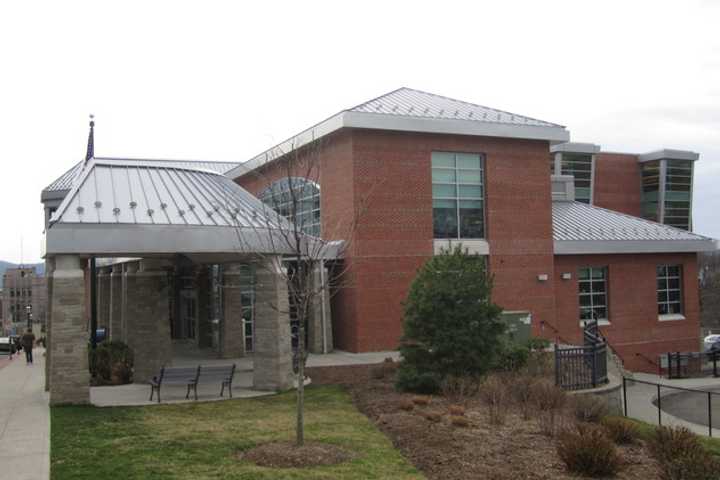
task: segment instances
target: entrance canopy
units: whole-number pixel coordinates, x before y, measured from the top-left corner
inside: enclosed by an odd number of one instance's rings
[[[194,166],[147,160],[90,159],[76,177],[70,190],[50,219],[46,234],[46,255],[72,254],[102,257],[169,257],[180,254],[208,261],[229,256],[255,253],[292,254],[288,240],[293,227],[288,221],[231,180],[218,172]],[[308,237],[304,241],[315,242],[321,240]]]

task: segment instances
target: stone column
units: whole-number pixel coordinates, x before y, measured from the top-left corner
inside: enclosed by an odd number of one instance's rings
[[[209,268],[203,265],[198,267],[196,274],[197,295],[198,307],[198,346],[201,348],[212,348],[212,326],[211,289],[211,281],[209,273]]]
[[[88,342],[88,331],[85,319],[85,304],[86,288],[81,259],[77,256],[64,255],[55,257],[55,269],[52,276],[51,331],[50,347],[51,351],[50,374],[50,404],[88,404],[90,399],[89,390],[90,373],[89,375],[87,346]]]
[[[281,269],[281,257],[274,256],[267,259],[256,267],[255,304],[255,341],[253,383],[255,389],[264,390],[283,390],[291,387],[293,378],[292,365],[292,354],[290,334],[290,324],[288,312],[288,294],[287,285]]]
[[[125,276],[126,288],[125,313],[123,317],[125,324],[124,332],[129,346],[134,353],[134,383],[145,383],[158,373],[162,366],[170,363],[172,359],[172,348],[169,319],[169,297],[170,293],[168,272],[164,269],[170,265],[165,261],[141,260],[139,269],[134,272],[128,269]]]
[[[110,308],[110,271],[109,267],[98,268],[97,281],[97,296],[98,294],[97,305],[98,328],[106,328],[106,338],[108,332]]]
[[[244,331],[242,313],[242,292],[241,269],[240,265],[235,264],[223,266],[223,309],[221,341],[221,358],[238,358],[245,355],[244,342]]]
[[[53,275],[55,268],[55,261],[54,257],[47,257],[45,262],[47,289],[46,332],[45,371],[45,391],[50,391],[50,376],[51,354],[51,335],[52,321]]]
[[[309,306],[307,331],[308,339],[308,349],[310,353],[319,354],[331,352],[333,350],[332,333],[332,326],[330,304],[330,297],[328,285],[328,272],[326,267],[321,263],[316,266],[312,276],[312,288],[315,293],[311,305]],[[323,337],[323,325],[325,329],[325,337]],[[321,291],[318,290],[322,287]]]
[[[110,274],[109,287],[109,317],[108,321],[110,337],[111,341],[123,341],[122,326],[122,308],[123,286],[123,264],[117,264],[112,266],[112,270]]]

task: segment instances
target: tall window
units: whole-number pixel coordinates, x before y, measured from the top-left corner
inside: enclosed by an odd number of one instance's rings
[[[588,154],[562,152],[561,175],[573,175],[574,179],[575,193],[575,201],[586,203],[591,203],[592,195],[592,155]]]
[[[641,176],[642,186],[641,201],[642,217],[656,222],[660,220],[659,210],[660,192],[660,161],[645,162],[641,166]]]
[[[681,266],[677,265],[661,265],[657,267],[657,283],[658,315],[677,314],[682,314]]]
[[[608,320],[607,283],[607,267],[583,267],[578,270],[580,317],[581,320],[590,320],[594,319],[603,320]]]
[[[485,237],[484,216],[484,158],[479,154],[440,152],[432,152],[433,226],[435,239],[479,239]]]
[[[259,199],[272,208],[279,214],[296,224],[304,233],[318,237],[321,233],[320,188],[316,183],[308,179],[299,177],[288,177],[275,182],[259,194]],[[293,196],[295,200],[296,208],[293,208]]]
[[[685,160],[666,160],[665,193],[665,202],[663,216],[663,223],[668,225],[687,230],[690,230],[690,205],[691,195],[693,162]]]

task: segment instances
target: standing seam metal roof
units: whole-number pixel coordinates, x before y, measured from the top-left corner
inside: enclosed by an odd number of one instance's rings
[[[517,125],[551,127],[565,128],[563,126],[541,120],[471,103],[409,88],[403,87],[352,108],[348,111],[368,113],[379,113],[393,115],[440,119],[463,120]]]
[[[275,228],[285,220],[266,207],[262,202],[228,178],[217,172],[188,167],[186,162],[130,161],[125,163],[114,160],[93,159],[81,172],[69,193],[51,219],[51,224],[87,223],[92,224],[139,224],[265,228]]]
[[[565,201],[555,201],[552,206],[553,236],[555,241],[665,241],[669,240],[686,241],[712,242],[712,239],[683,230],[632,216],[579,202]]]

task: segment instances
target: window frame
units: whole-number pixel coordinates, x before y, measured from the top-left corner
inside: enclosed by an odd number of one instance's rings
[[[610,324],[609,279],[609,268],[606,264],[602,266],[584,266],[578,267],[577,272],[578,279],[577,283],[578,293],[577,299],[578,305],[579,320],[581,325],[586,321],[593,320],[592,313],[590,318],[583,318],[583,310],[589,310],[593,312],[597,309],[601,308],[605,310],[605,316],[597,318],[598,324],[602,325],[606,325]],[[603,271],[602,282],[604,285],[604,289],[602,292],[593,290],[593,283],[601,283],[593,279],[593,271]],[[605,298],[604,304],[594,304],[594,296],[602,294]],[[589,292],[583,292],[581,288],[582,283],[589,283]],[[590,299],[590,305],[582,305],[581,298],[586,297]],[[583,279],[580,271],[588,269],[588,275],[587,279]]]
[[[314,191],[309,195],[300,195],[296,200],[298,204],[295,217],[309,217],[312,221],[308,223],[304,221],[298,226],[303,233],[321,238],[322,234],[322,198],[320,185],[313,180],[303,177],[284,177],[272,182],[257,195],[258,199],[288,220],[295,223],[297,218],[291,218],[292,199],[284,200],[284,194],[292,189],[301,193],[309,186]],[[307,210],[302,206],[307,202],[313,202],[317,201],[317,208],[313,207]],[[317,219],[314,218],[317,211]]]
[[[431,151],[431,190],[437,185],[454,186],[455,190],[454,196],[436,195],[431,192],[432,200],[433,230],[433,240],[487,240],[488,236],[487,219],[487,206],[486,155],[481,152],[435,150]],[[455,202],[455,207],[456,235],[449,235],[442,237],[436,235],[435,228],[435,208],[434,204],[436,200],[445,200]],[[482,236],[463,236],[461,230],[462,226],[461,217],[461,201],[479,201],[480,205],[482,221]],[[479,168],[471,168],[457,167],[457,155],[470,155],[479,157]],[[449,154],[454,156],[455,167],[433,166],[432,162],[434,154]],[[460,186],[480,186],[481,194],[479,198],[460,196]],[[459,182],[458,172],[479,172],[479,179],[478,183],[470,182]],[[444,171],[453,172],[454,182],[433,180],[433,171]]]
[[[660,320],[677,320],[684,319],[684,306],[685,304],[683,294],[683,264],[661,264],[656,266],[656,303],[658,318]],[[678,292],[678,301],[670,301],[670,292]],[[670,280],[677,280],[677,288],[670,288]],[[678,311],[672,313],[670,305],[678,304]],[[669,268],[677,268],[677,275],[671,275]],[[665,292],[665,300],[661,302],[660,298],[661,292]],[[664,282],[664,288],[660,288],[660,281]],[[664,273],[661,273],[661,269],[664,269]],[[663,313],[663,306],[666,308]]]

